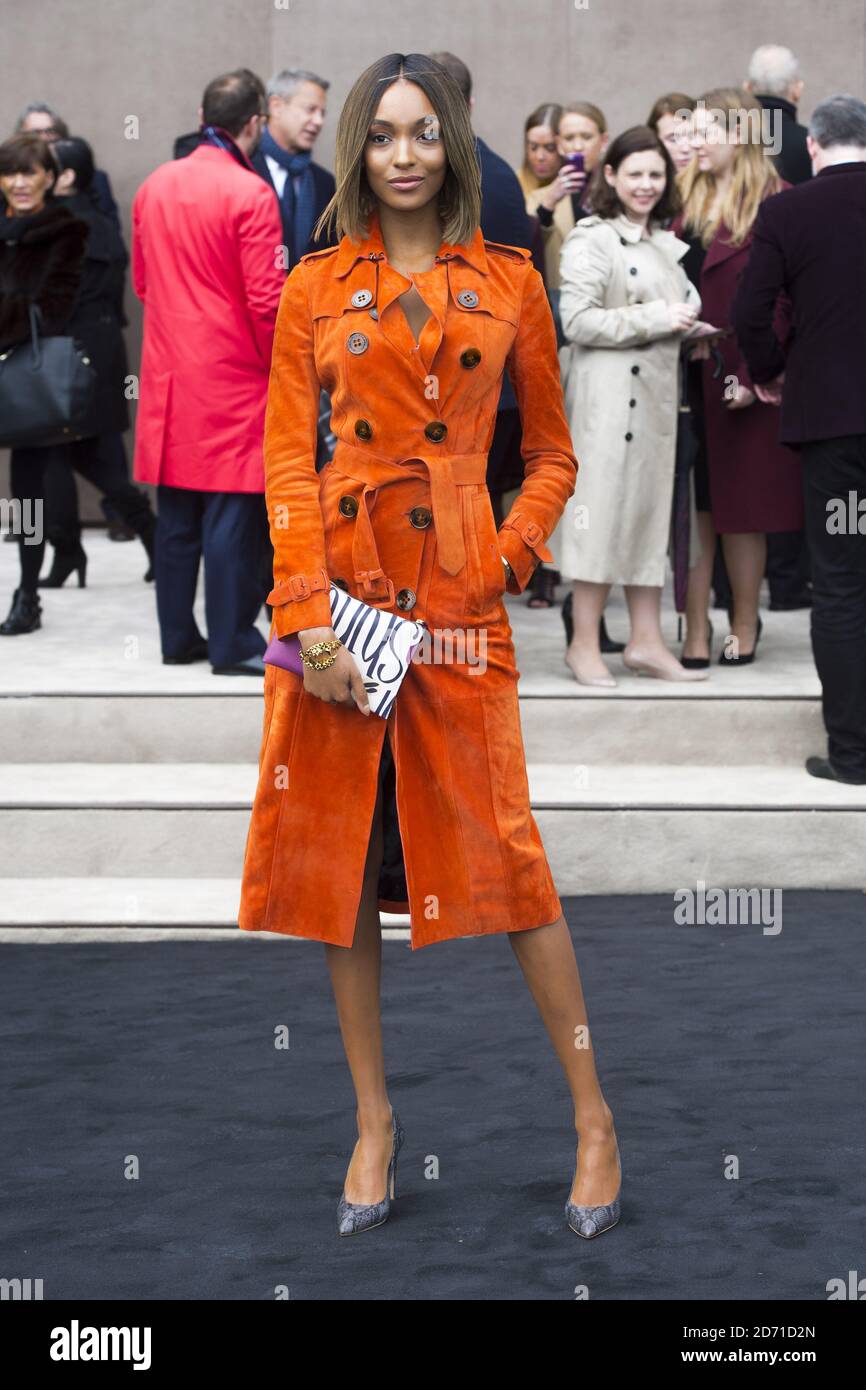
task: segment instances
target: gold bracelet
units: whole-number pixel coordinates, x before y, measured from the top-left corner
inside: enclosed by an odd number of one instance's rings
[[[334,664],[336,657],[336,651],[343,645],[341,641],[335,638],[316,642],[306,649],[302,649],[300,653],[304,665],[313,670],[325,670]]]

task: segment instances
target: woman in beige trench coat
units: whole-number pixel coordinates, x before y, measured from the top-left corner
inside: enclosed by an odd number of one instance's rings
[[[598,627],[611,583],[625,585],[632,634],[622,658],[627,668],[670,680],[704,679],[706,672],[686,670],[665,647],[660,630],[660,598],[666,575],[676,449],[679,355],[681,336],[695,325],[701,300],[679,263],[688,246],[657,223],[676,209],[673,165],[658,137],[648,128],[636,127],[615,139],[591,195],[596,215],[579,222],[563,243],[561,259],[560,320],[570,346],[562,350],[566,406],[581,470],[557,532],[562,577],[574,581],[573,602],[574,635],[565,658],[580,684],[615,686],[599,650]]]
[[[348,95],[337,130],[336,193],[319,224],[335,219],[342,236],[338,248],[304,257],[284,285],[275,333],[264,444],[266,495],[274,549],[273,629],[280,639],[298,634],[303,652],[320,643],[330,647],[330,661],[302,673],[268,666],[259,778],[245,854],[239,927],[311,937],[324,943],[356,1099],[359,1135],[338,1208],[338,1232],[347,1236],[382,1224],[389,1212],[402,1129],[387,1097],[380,1016],[381,905],[408,896],[414,948],[460,936],[506,933],[541,1013],[572,1092],[580,1154],[565,1212],[571,1229],[588,1239],[612,1227],[619,1216],[619,1158],[613,1119],[598,1084],[574,950],[531,812],[520,726],[515,656],[503,593],[522,593],[572,489],[577,468],[564,411],[553,321],[541,277],[525,251],[485,241],[480,230],[480,174],[466,100],[449,72],[425,56],[391,54],[366,69]],[[331,581],[379,609],[428,621],[432,629],[486,639],[486,667],[461,659],[410,666],[387,721],[370,714],[358,668],[329,625]],[[485,466],[506,362],[521,409],[526,476],[521,493],[497,530],[485,484]],[[335,456],[317,475],[314,463],[319,386],[331,394]],[[402,886],[385,851],[395,781],[405,873]]]

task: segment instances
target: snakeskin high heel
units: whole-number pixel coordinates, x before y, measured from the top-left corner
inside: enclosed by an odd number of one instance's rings
[[[587,1205],[580,1205],[567,1201],[565,1207],[568,1225],[575,1233],[586,1239],[591,1239],[610,1229],[619,1222],[621,1214],[621,1204],[620,1200],[621,1182],[616,1195],[611,1203],[597,1206]],[[617,1143],[617,1160],[621,1170],[619,1151]]]
[[[396,1170],[397,1156],[404,1139],[404,1133],[396,1112],[392,1110],[393,1145],[388,1167],[385,1198],[381,1202],[370,1204],[352,1204],[345,1200],[345,1188],[338,1205],[338,1232],[340,1236],[356,1234],[382,1224],[389,1218],[391,1200],[396,1197]]]

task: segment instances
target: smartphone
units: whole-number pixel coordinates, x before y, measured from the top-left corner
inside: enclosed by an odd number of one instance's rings
[[[584,173],[584,156],[582,151],[576,151],[564,157],[564,162],[571,165],[576,172]]]

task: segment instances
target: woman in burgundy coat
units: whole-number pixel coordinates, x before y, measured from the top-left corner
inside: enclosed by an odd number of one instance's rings
[[[758,611],[760,590],[766,563],[766,533],[801,529],[804,523],[799,459],[795,452],[779,443],[779,408],[759,402],[730,324],[730,308],[749,255],[753,223],[762,200],[788,187],[775,172],[767,152],[769,114],[744,90],[721,88],[703,94],[693,115],[690,141],[696,157],[680,177],[684,208],[673,229],[692,243],[695,255],[702,260],[699,285],[704,320],[729,333],[718,342],[724,370],[715,376],[716,365],[707,346],[694,350],[703,354],[703,392],[711,520],[701,512],[701,479],[697,487],[702,558],[690,576],[689,627],[684,656],[709,663],[711,630],[708,615],[715,533],[720,534],[732,590],[731,631],[735,641],[727,641],[718,661],[723,665],[742,665],[752,662],[762,626]],[[788,301],[779,300],[774,328],[783,343],[790,328]]]

